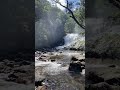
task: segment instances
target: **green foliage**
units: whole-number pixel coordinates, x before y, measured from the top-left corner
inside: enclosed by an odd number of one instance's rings
[[[50,3],[46,0],[35,0],[35,9],[36,17],[35,15],[36,21],[40,19],[41,18],[46,17],[47,12],[49,12],[51,8],[51,7]]]
[[[35,0],[35,6],[36,18],[35,16],[36,21],[35,26],[35,44],[37,48],[39,47],[43,48],[41,47],[51,47],[60,42],[60,40],[62,40],[66,32],[67,33],[73,33],[81,31],[79,26],[76,23],[70,16],[71,15],[62,11],[58,8],[55,6],[51,6],[51,4],[46,0]],[[83,19],[85,19],[81,16],[84,15],[83,11],[78,7],[75,11],[74,9],[74,13],[77,19],[82,23],[83,23],[82,17]],[[82,13],[81,15],[80,17],[80,13]]]
[[[64,28],[66,34],[67,33],[73,33],[74,32],[75,24],[74,20],[72,18],[68,18],[66,21]]]
[[[84,7],[85,0],[81,0],[74,3],[75,2],[69,2],[68,7],[72,10],[75,17],[78,21],[80,24],[85,26],[85,5]],[[81,31],[81,27],[78,25],[77,24],[74,20],[74,19],[70,17],[71,15],[71,13],[67,12],[67,19],[65,25],[65,32],[68,33],[77,33],[75,32],[79,33],[83,33],[82,34],[84,33],[83,29],[82,32]],[[77,7],[78,8],[75,8],[75,4]]]
[[[51,6],[49,2],[45,0],[40,0],[38,1],[42,3],[35,2],[37,3],[36,14],[37,16],[36,17],[35,32],[35,42],[36,48],[38,48],[47,47],[47,48],[55,46],[58,42],[59,45],[60,39],[61,41],[64,35],[64,30],[65,16],[64,12],[63,12],[59,9],[56,7]]]

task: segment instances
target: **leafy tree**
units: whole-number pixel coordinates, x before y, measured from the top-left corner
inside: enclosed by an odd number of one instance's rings
[[[48,48],[53,47],[57,44],[59,44],[63,38],[64,34],[64,24],[66,21],[65,17],[66,17],[64,13],[58,8],[54,6],[50,6],[52,5],[46,0],[36,0],[36,17],[35,32],[35,42],[36,48],[41,48],[46,47]]]

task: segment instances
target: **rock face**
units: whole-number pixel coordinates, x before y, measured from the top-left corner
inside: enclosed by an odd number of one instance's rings
[[[39,86],[34,90],[47,90],[46,86]]]
[[[35,81],[35,85],[36,87],[44,85],[42,84],[44,80],[44,79],[40,81]]]
[[[101,77],[94,72],[89,72],[86,77],[86,88],[85,86],[86,90],[115,90],[113,89],[112,88],[110,84],[107,84],[109,83],[105,81],[104,78]]]
[[[105,81],[106,82],[111,85],[119,85],[120,87],[120,78],[112,78]]]
[[[69,70],[69,71],[74,72],[82,72],[81,64],[79,63],[70,63]]]
[[[111,86],[108,84],[104,82],[101,82],[101,83],[90,85],[86,86],[86,90],[112,90]]]
[[[1,79],[5,79],[3,80],[7,81],[23,84],[30,84],[34,82],[34,62],[29,59],[29,55],[27,59],[26,56],[27,58],[27,54],[25,54],[26,57],[25,58],[20,55],[18,56],[20,57],[18,57],[14,55],[14,56],[13,58],[11,54],[11,58],[7,57],[5,58],[7,59],[3,59],[1,58],[2,60],[0,62],[0,73]]]
[[[86,77],[87,81],[85,82],[92,84],[103,82],[104,82],[104,78],[100,77],[95,73],[93,72],[89,72],[89,73]]]
[[[117,66],[115,65],[109,65],[109,67],[114,68]]]
[[[9,74],[7,79],[5,80],[10,81],[12,81],[17,83],[28,84],[33,83],[34,80],[33,77],[30,76],[30,72],[31,73],[34,73],[32,72],[34,71],[30,70],[31,66],[27,65],[23,67],[19,67],[12,71],[13,72]],[[29,76],[28,76],[28,75],[29,75]]]
[[[71,62],[69,66],[69,71],[72,72],[76,72],[77,73],[82,72],[83,69],[85,69],[85,60],[83,59],[80,60],[74,57],[72,57],[71,60]]]

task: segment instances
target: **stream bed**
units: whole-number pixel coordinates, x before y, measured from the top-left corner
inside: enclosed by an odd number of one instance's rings
[[[70,62],[71,64],[71,59],[73,56],[77,58],[78,59],[84,59],[85,57],[83,53],[84,52],[77,51],[63,50],[65,51],[60,51],[48,52],[42,53],[44,52],[37,51],[35,55],[36,55],[35,60],[35,81],[41,81],[42,85],[45,85],[47,88],[44,90],[84,90],[84,81],[85,81],[84,79],[85,69],[81,70],[83,71],[78,73],[74,72],[71,72],[67,69],[69,69]]]

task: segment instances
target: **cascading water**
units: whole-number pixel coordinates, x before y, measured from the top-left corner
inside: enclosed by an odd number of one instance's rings
[[[85,37],[79,34],[75,33],[69,33],[71,34],[67,34],[64,38],[64,45],[63,46],[59,46],[55,48],[60,50],[65,48],[69,48],[76,44],[77,43],[79,43],[81,41],[85,41]]]
[[[79,35],[77,34],[68,34],[64,37],[65,45],[67,46],[73,43],[78,39],[79,39]]]

